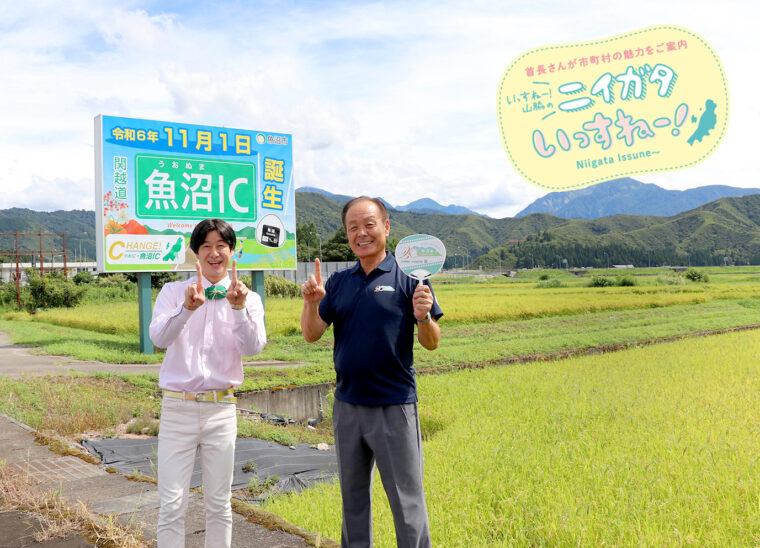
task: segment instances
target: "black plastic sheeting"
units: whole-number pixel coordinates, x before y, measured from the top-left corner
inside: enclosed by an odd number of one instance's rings
[[[236,442],[234,471],[232,489],[242,489],[248,486],[249,480],[256,478],[263,481],[276,475],[280,478],[273,490],[277,492],[298,492],[320,481],[331,481],[337,476],[337,464],[335,450],[322,451],[312,448],[307,444],[300,444],[293,449],[275,443],[252,438],[238,438]],[[99,457],[104,465],[114,468],[122,474],[130,475],[138,472],[156,478],[157,450],[158,438],[140,438],[138,439],[107,439],[85,440],[82,443],[87,450]],[[190,487],[198,487],[202,484],[200,458],[197,454]]]

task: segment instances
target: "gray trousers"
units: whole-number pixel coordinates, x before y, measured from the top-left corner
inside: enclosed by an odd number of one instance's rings
[[[335,399],[333,411],[333,422],[343,510],[342,548],[371,548],[373,544],[371,497],[373,469],[376,463],[393,515],[398,548],[430,548],[431,544],[423,483],[423,461],[421,437],[416,403],[381,406],[364,406],[351,404]]]

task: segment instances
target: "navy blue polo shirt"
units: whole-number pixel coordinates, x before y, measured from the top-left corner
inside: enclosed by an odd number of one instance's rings
[[[354,267],[333,273],[326,283],[326,295],[319,305],[319,315],[326,323],[334,325],[334,361],[337,379],[335,398],[356,405],[385,405],[411,403],[417,401],[413,362],[413,345],[416,320],[413,313],[413,294],[418,282],[404,274],[398,267],[393,255],[388,252],[385,259],[367,276],[358,261]],[[430,313],[436,320],[443,315],[436,298]]]

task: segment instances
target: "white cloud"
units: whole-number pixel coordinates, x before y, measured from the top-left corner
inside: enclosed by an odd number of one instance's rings
[[[44,179],[33,175],[28,184],[23,188],[18,200],[13,206],[45,211],[79,209],[94,210],[94,192],[92,180],[87,178],[77,179],[58,178],[50,179]]]

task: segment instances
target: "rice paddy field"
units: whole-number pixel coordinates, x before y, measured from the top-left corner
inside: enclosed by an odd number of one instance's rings
[[[760,408],[757,403],[760,386],[760,333],[749,331],[684,340],[594,356],[419,377],[420,413],[427,431],[424,443],[426,491],[434,546],[748,546],[760,544]],[[273,499],[266,508],[308,530],[337,539],[340,535],[340,495],[337,485],[325,485],[305,493]],[[395,546],[392,520],[378,476],[373,499],[376,546]]]
[[[436,295],[444,308],[446,324],[492,323],[501,321],[626,309],[663,307],[681,304],[697,304],[723,299],[738,299],[757,296],[760,288],[760,271],[750,271],[734,274],[712,275],[711,282],[706,284],[688,283],[681,280],[681,284],[657,283],[658,279],[668,281],[671,273],[640,275],[635,277],[638,282],[634,287],[588,287],[589,277],[580,278],[566,272],[550,272],[544,273],[563,285],[553,288],[539,288],[533,272],[528,273],[525,278],[508,279],[502,276],[485,278],[442,278],[433,282]],[[34,321],[110,334],[138,334],[139,330],[136,301],[124,302],[90,302],[72,309],[62,308],[41,311],[34,315]],[[266,303],[268,333],[272,336],[300,334],[299,319],[302,302],[300,298],[270,297]],[[610,279],[614,279],[614,273],[610,273]]]
[[[624,273],[636,281],[632,286],[588,287],[589,278],[555,271],[521,273],[518,277],[439,277],[433,283],[443,311],[441,345],[434,353],[415,348],[425,460],[425,483],[434,545],[472,547],[511,546],[755,546],[760,544],[760,328],[760,267],[709,269],[710,283],[693,283],[666,269],[642,269]],[[90,301],[74,309],[43,310],[32,316],[13,312],[2,315],[0,329],[38,351],[125,363],[161,359],[161,353],[142,359],[137,349],[137,304]],[[333,380],[331,331],[317,345],[304,343],[298,327],[301,299],[267,298],[266,309],[269,344],[258,360],[300,361],[309,365],[299,368],[247,367],[244,390]],[[266,509],[313,533],[339,540],[341,523],[338,485],[324,484],[300,494],[277,496],[266,502]],[[375,541],[378,547],[395,546],[393,525],[380,478],[376,477],[373,500]],[[35,412],[44,417],[37,380],[2,383],[16,407],[0,402],[1,411],[23,414],[22,401],[35,402]],[[155,377],[134,375],[122,378],[125,412],[136,414],[156,385]],[[67,405],[54,409],[61,421],[66,421]],[[614,281],[620,272],[595,272]]]

